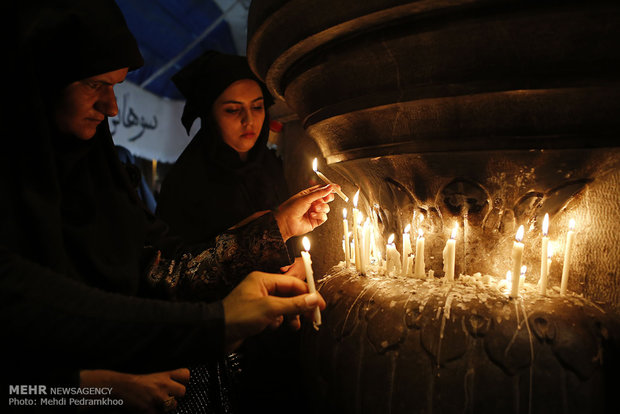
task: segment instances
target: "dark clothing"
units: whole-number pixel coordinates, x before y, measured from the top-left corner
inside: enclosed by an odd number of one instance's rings
[[[181,236],[189,242],[199,242],[223,231],[256,212],[275,208],[289,197],[283,174],[281,162],[260,138],[252,150],[246,163],[242,163],[237,153],[215,136],[210,134],[204,128],[199,131],[163,180],[158,202],[157,214],[170,225],[172,232]]]
[[[50,120],[55,93],[79,78],[63,78],[53,85],[46,84],[51,79],[39,76],[42,65],[63,67],[70,62],[42,61],[39,48],[43,35],[49,47],[62,48],[64,43],[54,42],[55,26],[61,41],[69,33],[90,46],[88,50],[72,49],[70,54],[80,76],[90,76],[132,65],[142,59],[113,0],[61,1],[35,9],[24,8],[15,18],[17,36],[10,52],[11,79],[23,89],[4,124],[21,126],[19,134],[5,136],[0,154],[0,301],[5,350],[2,363],[5,380],[10,384],[76,384],[78,369],[101,368],[142,372],[177,368],[223,355],[224,335],[224,317],[222,303],[176,303],[147,297],[173,297],[184,299],[184,287],[209,282],[219,289],[234,287],[255,265],[274,268],[288,263],[289,259],[273,215],[268,214],[241,228],[191,248],[168,235],[166,225],[145,210],[116,154],[106,118],[99,126],[94,138],[83,140],[59,134]],[[109,30],[123,36],[100,37],[89,29],[102,17]],[[100,66],[81,65],[81,59],[87,59],[102,43]],[[116,60],[113,52],[116,41],[123,59]]]

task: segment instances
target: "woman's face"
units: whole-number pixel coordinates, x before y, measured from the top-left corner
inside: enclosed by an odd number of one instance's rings
[[[256,81],[248,79],[241,79],[229,85],[215,101],[213,107],[214,118],[222,138],[225,143],[239,153],[242,160],[246,159],[249,152],[256,143],[265,119],[265,111],[262,90]]]

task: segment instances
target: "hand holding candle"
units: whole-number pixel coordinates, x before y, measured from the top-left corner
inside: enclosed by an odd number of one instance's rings
[[[306,281],[308,285],[309,293],[315,293],[316,289],[314,281],[313,272],[311,265],[311,258],[309,253],[310,245],[309,239],[305,236],[302,241],[305,251],[300,252],[303,260],[306,272]],[[321,316],[319,307],[315,307],[313,318],[313,323],[314,329],[318,330],[321,323]]]
[[[566,294],[569,271],[570,258],[574,236],[575,220],[571,219],[569,223],[569,230],[567,234],[565,249],[564,254],[564,260],[562,274],[560,291],[560,295],[563,296]]]
[[[513,298],[517,298],[519,294],[519,287],[521,270],[522,262],[522,258],[524,246],[522,242],[524,234],[524,227],[522,224],[518,229],[513,246],[511,258],[512,258],[512,287],[510,295]]]
[[[317,176],[327,184],[333,184],[328,178],[317,169],[318,167],[318,162],[317,158],[314,158],[313,163],[313,169]],[[346,203],[349,200],[347,196],[338,188],[337,190],[336,188],[336,192]]]

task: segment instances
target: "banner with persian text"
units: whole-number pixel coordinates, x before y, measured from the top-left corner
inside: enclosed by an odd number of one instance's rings
[[[160,97],[145,90],[127,81],[114,86],[118,109],[118,116],[109,119],[110,128],[115,144],[125,147],[133,154],[140,157],[170,163],[175,162],[178,157],[187,145],[199,127],[199,121],[195,123],[189,137],[180,121],[185,101],[178,101]]]

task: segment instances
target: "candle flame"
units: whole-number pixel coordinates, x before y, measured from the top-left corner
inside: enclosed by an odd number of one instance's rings
[[[404,233],[409,233],[410,231],[411,225],[409,224],[408,223],[404,230]]]
[[[527,266],[523,265],[521,268],[521,272],[520,270],[521,275],[525,275],[525,274],[527,270]]]
[[[346,219],[347,217],[347,209],[345,208],[343,208],[343,218]]]
[[[547,249],[547,257],[550,258],[553,256],[553,246],[550,242]]]
[[[509,269],[506,274],[506,281],[510,282],[511,280],[512,282],[512,273]]]
[[[394,234],[391,234],[388,239],[388,244],[392,244],[394,240],[395,236]]]
[[[569,224],[569,230],[571,230],[571,231],[575,229],[575,221],[574,219],[570,219]]]
[[[542,230],[543,232],[543,236],[547,236],[548,232],[549,224],[549,216],[547,212],[544,217]]]
[[[317,158],[314,158],[312,166],[314,172],[315,171],[316,173],[318,166],[318,162]]]
[[[451,239],[455,239],[457,234],[458,228],[458,224],[455,224],[455,226],[452,231],[451,235]]]
[[[357,207],[359,196],[360,189],[358,189],[353,198],[353,203],[355,208],[357,208]]]
[[[420,220],[419,218],[420,223],[424,221],[424,217],[425,218],[423,213],[420,213]]]
[[[302,240],[302,244],[303,244],[305,250],[308,251],[310,250],[310,242],[308,238],[304,236]]]
[[[421,238],[423,237],[423,230],[420,228],[418,231],[418,237]]]
[[[524,227],[522,224],[518,229],[516,236],[517,237],[515,237],[518,242],[521,242],[523,238],[524,234]]]

